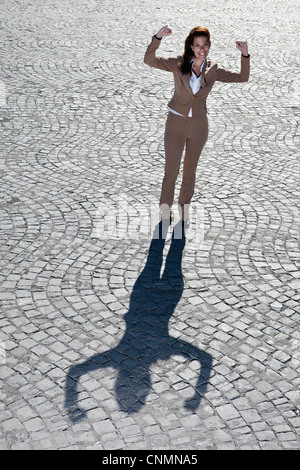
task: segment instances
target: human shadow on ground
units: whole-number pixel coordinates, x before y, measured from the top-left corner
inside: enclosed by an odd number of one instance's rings
[[[194,394],[184,403],[185,409],[196,410],[200,403],[202,397],[206,392],[212,366],[212,359],[211,355],[181,339],[169,336],[168,323],[183,293],[184,283],[181,266],[183,252],[185,244],[185,234],[179,237],[176,236],[180,223],[174,227],[170,246],[162,276],[161,272],[165,241],[163,237],[158,238],[157,233],[162,229],[161,222],[155,228],[154,235],[151,242],[145,266],[135,283],[131,294],[129,309],[124,317],[126,324],[126,330],[118,345],[112,349],[95,355],[83,362],[70,368],[67,375],[65,389],[65,407],[68,411],[70,420],[75,423],[86,417],[86,411],[80,408],[78,402],[80,393],[78,389],[80,378],[84,375],[100,369],[113,368],[117,370],[117,376],[115,384],[115,392],[120,410],[130,414],[138,412],[145,403],[152,388],[150,373],[151,366],[158,361],[168,360],[171,356],[179,355],[188,361],[198,361],[200,366],[197,382],[194,387]]]

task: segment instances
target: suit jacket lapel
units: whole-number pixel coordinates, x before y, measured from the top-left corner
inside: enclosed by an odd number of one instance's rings
[[[188,89],[191,94],[192,92],[192,91],[189,84],[190,78],[190,74],[184,74],[183,77],[184,84],[187,89]]]
[[[203,67],[201,75],[201,79],[200,82],[201,86],[200,90],[196,93],[196,95],[202,91],[206,86],[206,74],[209,70],[210,68],[208,64],[207,65],[207,60],[206,60]],[[190,78],[190,74],[184,74],[186,75],[182,75],[184,84],[191,94],[193,94],[189,84]]]
[[[207,61],[206,59],[202,70],[201,79],[200,84],[201,82],[201,86],[200,90],[206,86],[206,81],[205,77],[207,66]]]

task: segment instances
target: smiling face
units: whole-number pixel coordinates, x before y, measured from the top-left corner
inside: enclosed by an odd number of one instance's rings
[[[194,56],[196,60],[198,59],[202,61],[202,62],[207,58],[209,51],[210,47],[210,43],[209,39],[205,36],[196,36],[193,41],[193,45],[191,46]]]

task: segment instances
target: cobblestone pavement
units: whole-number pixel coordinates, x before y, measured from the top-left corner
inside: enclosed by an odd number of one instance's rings
[[[299,1],[265,0],[186,2],[176,1],[46,0],[2,0],[0,77],[1,131],[1,333],[0,352],[1,370],[1,449],[299,449],[300,278],[299,237],[299,80]],[[167,56],[181,53],[187,32],[197,24],[204,24],[212,31],[211,57],[232,70],[239,68],[239,54],[233,41],[248,39],[252,65],[250,82],[241,84],[216,83],[208,101],[210,136],[199,163],[192,222],[185,241],[174,238],[170,227],[165,244],[152,237],[163,169],[163,138],[167,102],[173,89],[172,75],[144,66],[143,55],[153,33],[164,23],[173,27],[173,35],[162,42],[159,54]]]

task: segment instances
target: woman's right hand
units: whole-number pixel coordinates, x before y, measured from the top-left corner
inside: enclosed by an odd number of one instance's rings
[[[166,25],[167,26],[162,27],[158,32],[156,35],[157,38],[160,38],[171,35],[172,34],[172,30]]]

